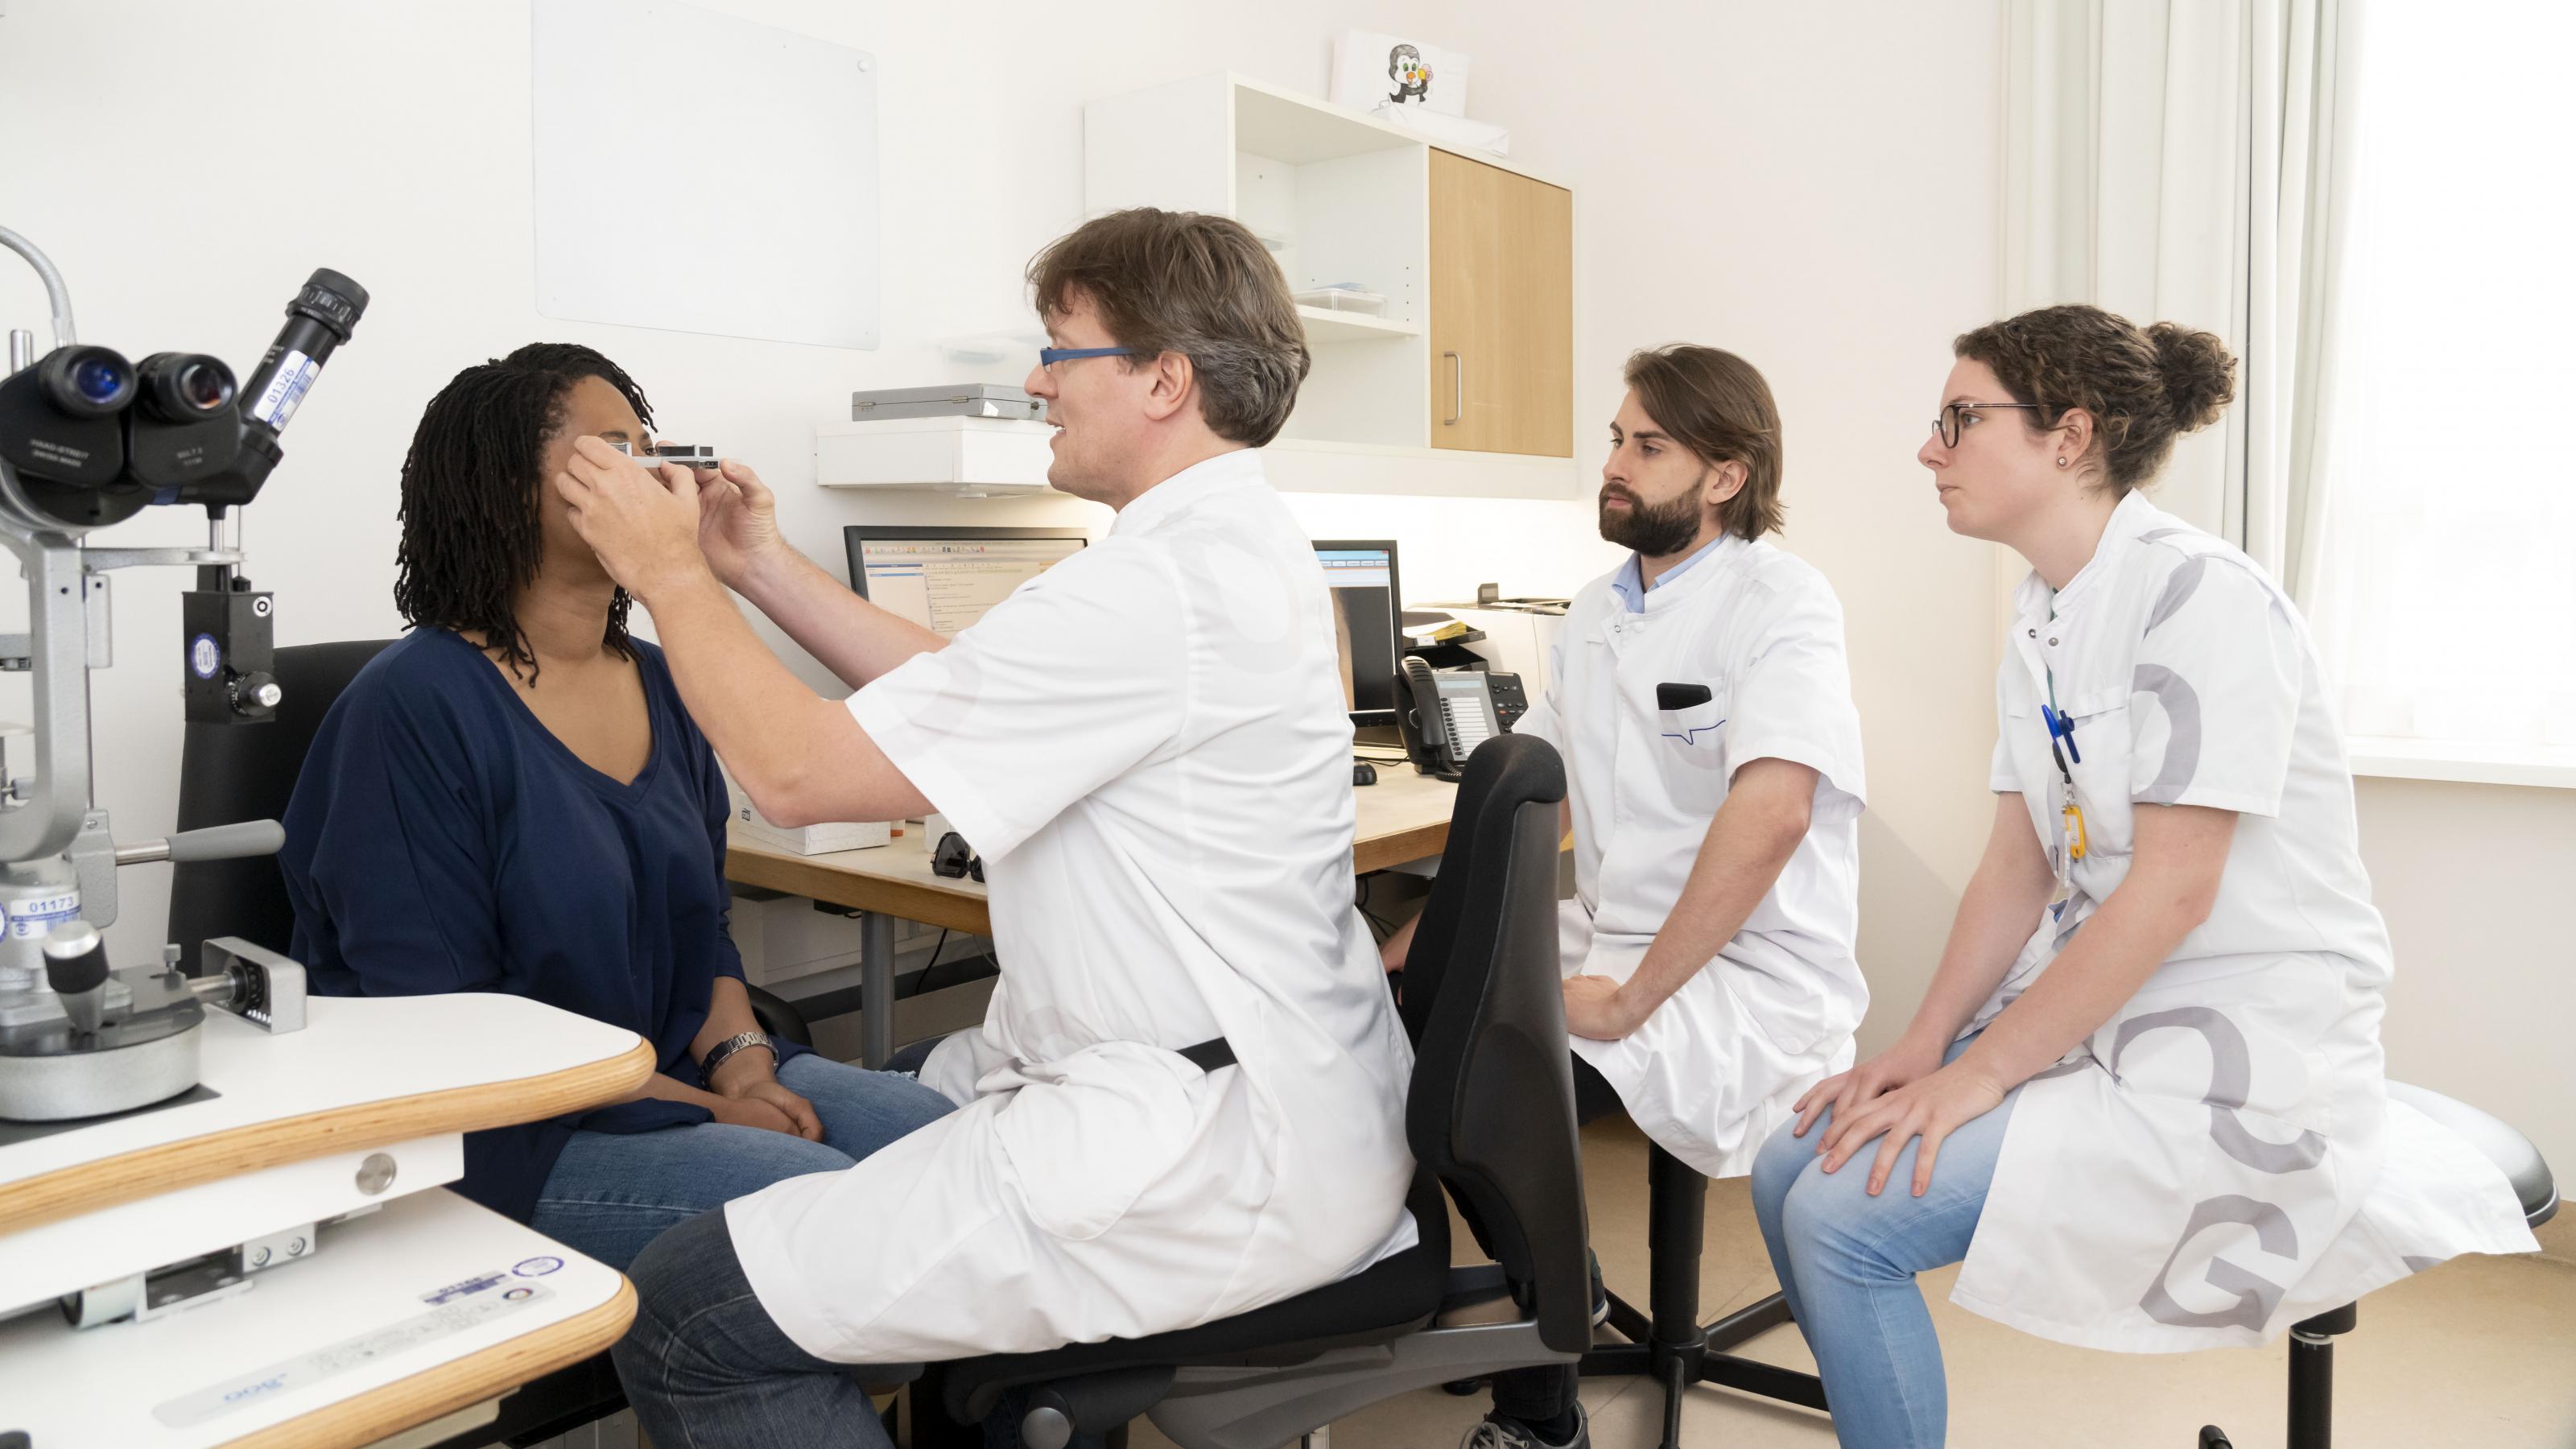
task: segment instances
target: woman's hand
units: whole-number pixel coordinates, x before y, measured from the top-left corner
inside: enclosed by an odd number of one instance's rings
[[[714,475],[699,474],[699,545],[719,580],[739,592],[754,569],[784,547],[776,523],[774,495],[748,465],[727,458]]]
[[[811,1141],[821,1141],[823,1131],[811,1102],[780,1083],[776,1077],[774,1056],[745,1050],[737,1052],[720,1064],[717,1072],[708,1082],[709,1089],[720,1099],[761,1104],[785,1118],[789,1125],[782,1129]]]
[[[788,1119],[795,1134],[809,1141],[820,1141],[823,1135],[818,1115],[809,1101],[772,1078],[748,1086],[736,1095],[735,1100],[756,1102],[772,1107]]]
[[[1922,1139],[1912,1176],[1911,1193],[1919,1198],[1928,1190],[1939,1149],[1950,1133],[1999,1106],[2005,1093],[1998,1083],[1966,1064],[1965,1058],[1913,1082],[1881,1095],[1847,1114],[1839,1110],[1818,1144],[1824,1172],[1834,1172],[1874,1139],[1880,1142],[1866,1188],[1873,1197],[1881,1192],[1906,1144],[1918,1136]]]
[[[1797,1100],[1792,1109],[1799,1114],[1792,1135],[1803,1138],[1817,1119],[1830,1108],[1838,1121],[1877,1097],[1929,1076],[1941,1067],[1945,1049],[1941,1043],[1918,1040],[1909,1032],[1888,1049],[1844,1072],[1825,1079]]]
[[[740,1098],[711,1093],[706,1104],[717,1122],[726,1124],[801,1136],[794,1122],[775,1105],[753,1098]]]

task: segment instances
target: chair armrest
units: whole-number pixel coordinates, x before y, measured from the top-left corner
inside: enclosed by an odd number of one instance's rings
[[[799,1012],[786,1000],[758,986],[746,984],[747,996],[756,1021],[763,1031],[773,1036],[781,1037],[800,1046],[811,1048],[813,1041],[810,1029]]]

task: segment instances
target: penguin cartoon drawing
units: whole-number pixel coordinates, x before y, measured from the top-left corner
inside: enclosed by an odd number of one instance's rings
[[[1430,67],[1422,60],[1419,50],[1413,45],[1399,43],[1389,53],[1388,76],[1395,86],[1388,98],[1390,103],[1400,105],[1410,101],[1426,103],[1432,75]]]

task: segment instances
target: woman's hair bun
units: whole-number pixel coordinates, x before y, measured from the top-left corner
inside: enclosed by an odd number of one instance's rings
[[[2144,330],[2154,349],[2172,424],[2177,433],[2188,433],[2214,422],[2234,399],[2236,362],[2221,340],[2212,333],[2167,322],[2157,322]]]

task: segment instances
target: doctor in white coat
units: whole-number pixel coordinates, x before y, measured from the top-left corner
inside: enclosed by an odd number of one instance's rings
[[[1781,525],[1782,428],[1766,382],[1747,361],[1716,348],[1679,345],[1632,354],[1598,500],[1601,535],[1634,551],[1623,565],[1576,594],[1558,640],[1549,689],[1516,728],[1554,743],[1566,760],[1577,891],[1559,907],[1565,1009],[1585,1112],[1615,1100],[1657,1144],[1708,1176],[1742,1175],[1803,1090],[1848,1064],[1868,995],[1857,962],[1857,824],[1864,802],[1860,731],[1850,691],[1839,602],[1818,570],[1763,540]],[[1587,1443],[1570,1369],[1503,1374],[1480,1442],[1510,1449]],[[1383,952],[1394,968],[1411,942],[1409,926]]]
[[[960,1106],[857,1169],[789,1180],[664,1233],[631,1269],[642,1303],[617,1365],[657,1444],[883,1446],[883,1433],[846,1365],[908,1363],[1150,1335],[1237,1314],[1346,1276],[1414,1242],[1402,1113],[1410,1054],[1351,894],[1354,805],[1330,605],[1314,555],[1251,451],[1277,434],[1308,365],[1302,326],[1278,269],[1247,230],[1226,218],[1137,210],[1091,221],[1040,255],[1030,274],[1052,344],[1026,386],[1051,403],[1055,486],[1117,509],[1111,530],[945,642],[873,608],[778,541],[767,491],[732,465],[707,485],[588,447],[557,485],[604,564],[650,611],[686,703],[757,808],[781,822],[945,814],[984,858],[1002,977],[981,1033],[944,1043],[922,1074]],[[732,584],[858,692],[820,700],[759,643],[717,580]]]
[[[1754,1175],[1754,1204],[1782,1284],[1818,1362],[1843,1445],[1915,1449],[1944,1442],[1947,1397],[1939,1347],[1913,1274],[1965,1258],[1952,1301],[2040,1336],[2093,1348],[2157,1352],[2264,1343],[2292,1323],[2460,1253],[2534,1250],[2512,1187],[2483,1155],[2386,1094],[2379,1030],[2393,959],[2359,856],[2352,782],[2304,623],[2286,595],[2242,552],[2152,507],[2141,494],[2181,434],[2214,421],[2233,396],[2234,363],[2214,336],[2164,323],[2143,330],[2091,306],[2032,311],[1961,336],[1925,463],[1954,532],[2008,544],[2028,560],[1999,675],[1994,827],[1926,996],[1897,1045],[1808,1094],[1799,1121],[1766,1145]]]

